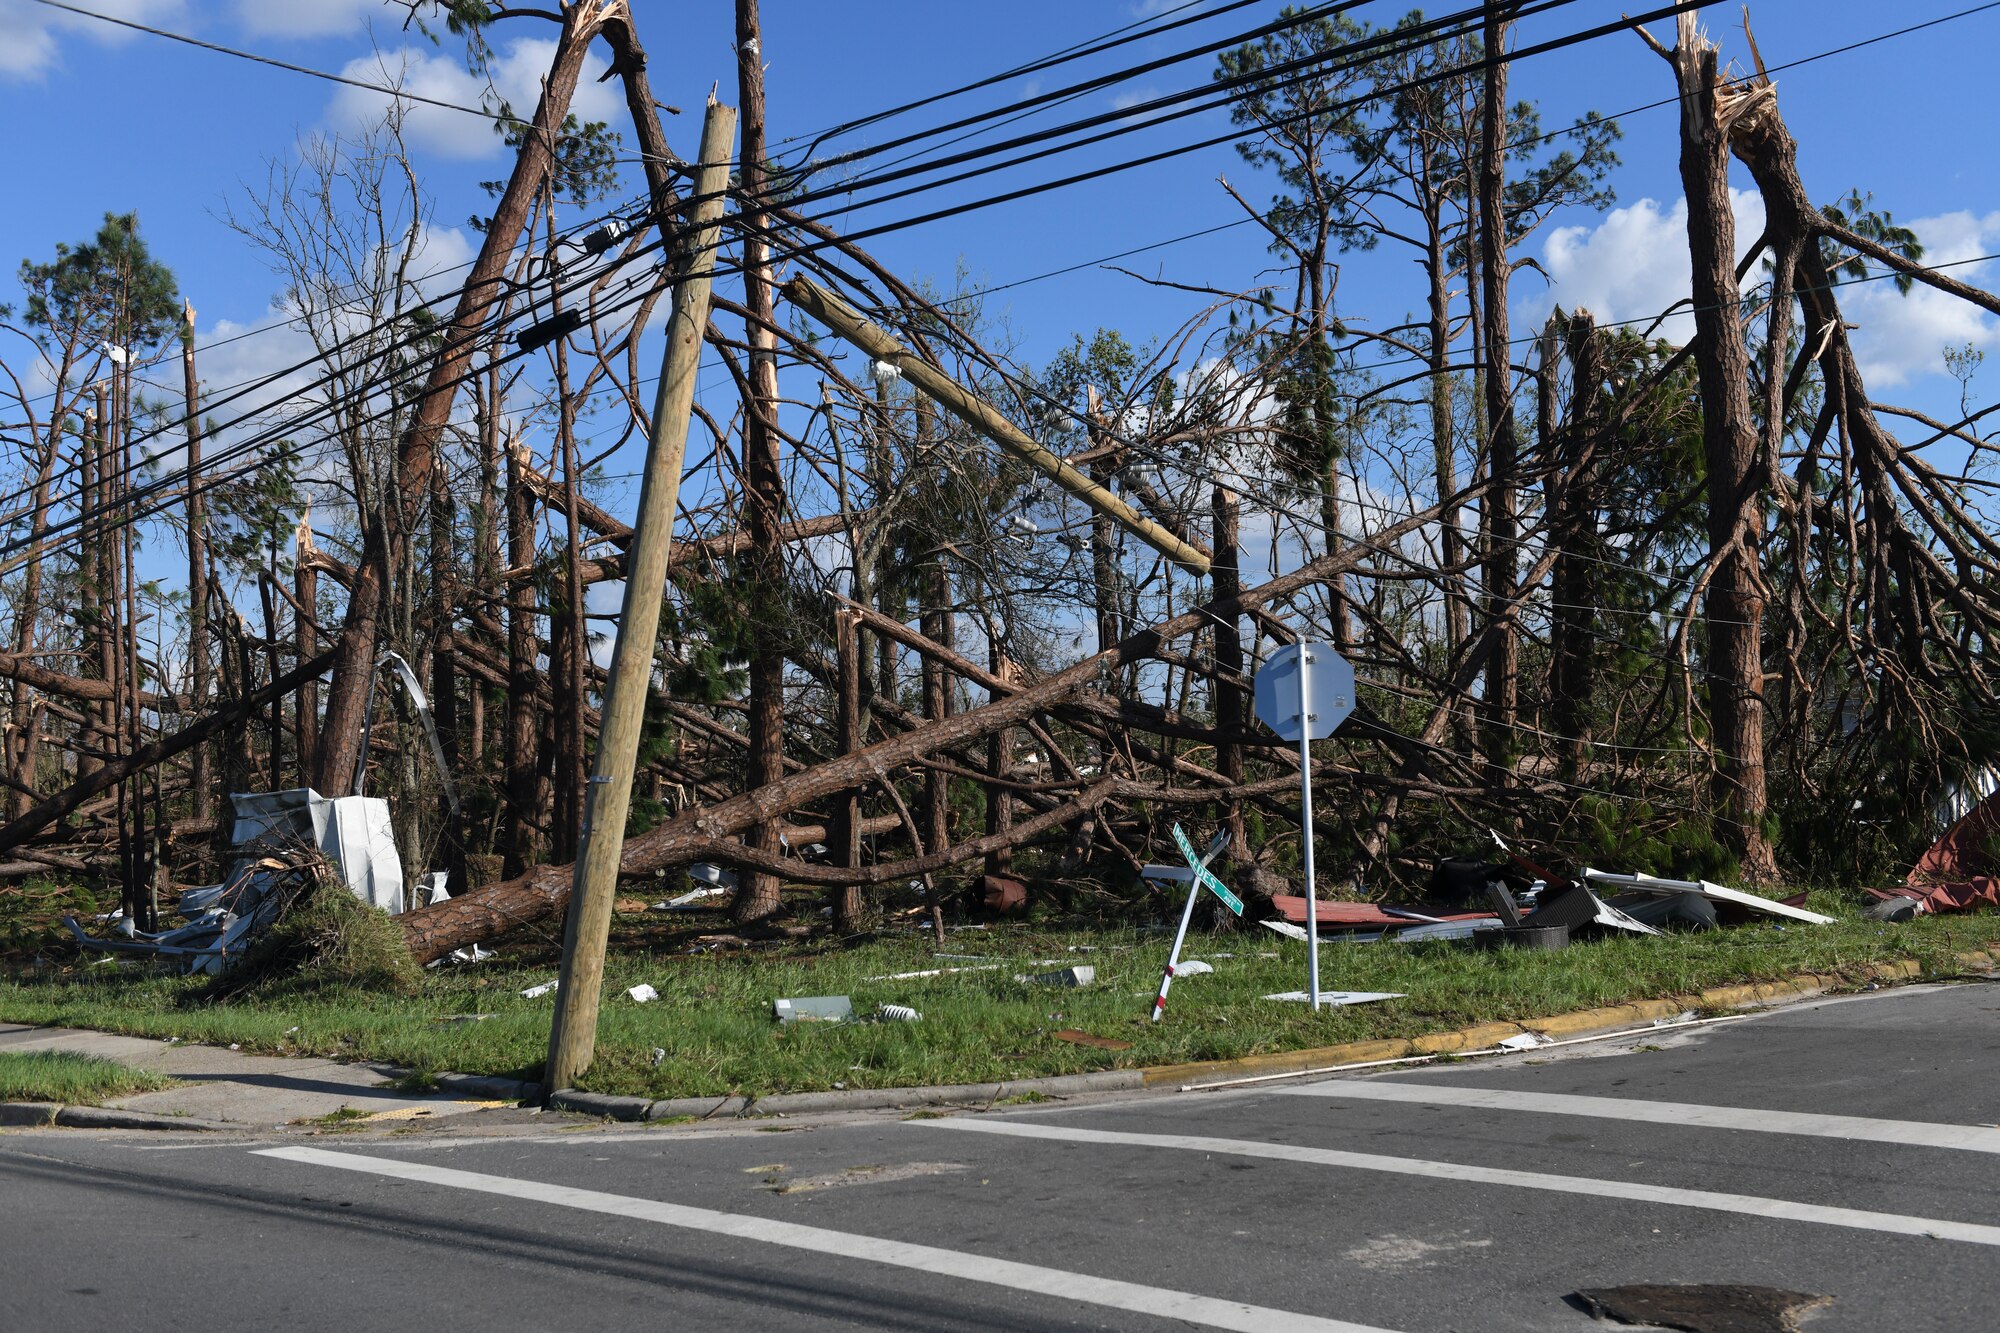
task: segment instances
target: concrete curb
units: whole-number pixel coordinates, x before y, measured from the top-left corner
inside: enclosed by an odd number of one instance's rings
[[[1695,995],[1634,1002],[1513,1023],[1497,1022],[1415,1038],[1356,1042],[1325,1048],[1247,1056],[1235,1059],[1151,1067],[1139,1071],[1146,1087],[1272,1074],[1299,1073],[1378,1061],[1488,1049],[1509,1037],[1530,1033],[1558,1039],[1654,1022],[1694,1009],[1738,1009],[1811,997],[1848,984],[1845,977],[1806,973],[1781,981],[1710,988]],[[1869,965],[1861,975],[1880,984],[1898,984],[1921,978],[1920,964],[1909,961]],[[2000,964],[2000,950],[1961,952],[1956,958],[1962,967],[1979,970]]]
[[[571,1089],[558,1090],[550,1099],[549,1108],[627,1121],[653,1121],[688,1118],[705,1119],[889,1109],[943,1105],[985,1105],[1024,1095],[1063,1096],[1138,1090],[1144,1086],[1143,1070],[1127,1069],[979,1084],[879,1089],[852,1089],[780,1094],[751,1098],[733,1095],[652,1100],[587,1093]]]
[[[434,1080],[440,1091],[472,1097],[499,1099],[531,1100],[539,1094],[539,1083],[500,1077],[447,1073],[437,1075]]]
[[[190,1132],[241,1131],[251,1127],[189,1117],[162,1115],[109,1108],[14,1102],[0,1104],[0,1126],[96,1128],[104,1129],[163,1130]]]

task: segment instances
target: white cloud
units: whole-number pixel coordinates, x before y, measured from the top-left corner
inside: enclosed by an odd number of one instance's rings
[[[25,80],[40,77],[60,60],[59,37],[80,34],[100,43],[115,44],[135,38],[141,34],[101,20],[57,10],[26,0],[0,0],[0,79]],[[113,17],[162,26],[182,16],[185,0],[93,0],[92,9]]]
[[[1967,302],[1923,285],[1914,286],[1907,296],[1898,293],[1893,282],[1885,279],[1845,287],[1838,293],[1844,318],[1859,327],[1852,336],[1864,377],[1872,389],[1894,387],[1923,376],[1944,373],[1943,349],[1995,345],[2000,324]],[[1924,264],[1953,263],[2000,250],[2000,212],[1980,217],[1961,211],[1909,223],[1924,246]],[[1945,269],[1945,274],[1967,284],[1990,288],[1993,263],[1988,261]]]
[[[495,90],[521,117],[532,115],[557,44],[545,39],[517,39],[495,57],[491,87],[468,72],[454,56],[413,47],[384,51],[349,62],[340,72],[347,77],[399,88],[414,95],[476,109]],[[411,145],[456,158],[484,158],[499,155],[503,146],[490,120],[463,112],[417,103],[409,107],[403,130]],[[571,108],[582,120],[616,121],[622,103],[612,86],[596,82],[607,63],[595,53],[587,59]],[[328,122],[349,130],[379,122],[391,99],[385,94],[342,86],[328,107]]]
[[[1538,327],[1553,306],[1589,310],[1601,325],[1628,320],[1649,321],[1675,301],[1687,299],[1691,285],[1684,199],[1665,210],[1656,200],[1646,199],[1611,211],[1595,226],[1560,227],[1549,234],[1541,260],[1550,282],[1537,290],[1529,273],[1517,280],[1517,315],[1528,328]],[[1944,371],[1943,349],[2000,343],[2000,323],[1961,300],[1919,285],[1904,297],[1886,280],[1843,286],[1839,298],[1864,374],[1871,386],[1887,388]],[[2000,212],[1980,216],[1961,211],[1909,223],[1925,246],[1925,263],[1950,263],[2000,251]],[[1763,205],[1755,191],[1732,191],[1739,258],[1762,231]],[[1693,317],[1681,311],[1662,324],[1657,335],[1679,344],[1693,335]],[[1947,270],[1961,281],[1981,286],[1993,260]]]
[[[354,33],[364,30],[372,19],[386,14],[399,25],[408,12],[386,0],[237,0],[234,7],[237,20],[245,32],[252,35],[286,38],[306,38]]]
[[[1691,265],[1687,235],[1687,207],[1684,198],[1665,210],[1657,200],[1644,198],[1629,206],[1611,209],[1597,225],[1556,228],[1547,236],[1541,261],[1548,275],[1548,285],[1536,291],[1533,274],[1525,271],[1515,280],[1516,310],[1530,328],[1539,327],[1553,306],[1591,311],[1600,325],[1630,320],[1648,321],[1691,293]],[[1736,245],[1739,258],[1758,237],[1763,225],[1763,200],[1753,191],[1730,191],[1736,222]],[[1693,317],[1683,310],[1664,322],[1655,335],[1680,344],[1693,335]]]

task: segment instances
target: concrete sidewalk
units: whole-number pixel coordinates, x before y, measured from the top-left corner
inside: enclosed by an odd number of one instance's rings
[[[337,1062],[323,1058],[257,1055],[209,1046],[58,1028],[0,1024],[0,1052],[60,1051],[95,1056],[161,1073],[181,1081],[177,1087],[110,1100],[106,1106],[158,1115],[235,1123],[258,1130],[314,1119],[346,1108],[384,1117],[435,1118],[473,1111],[500,1104],[472,1093],[407,1093],[389,1086],[401,1071],[379,1065]]]

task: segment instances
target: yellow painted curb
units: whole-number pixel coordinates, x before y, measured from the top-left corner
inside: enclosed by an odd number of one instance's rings
[[[1585,1032],[1654,1021],[1661,1018],[1673,1017],[1684,1011],[1685,1006],[1674,999],[1641,1001],[1575,1012],[1549,1017],[1523,1020],[1521,1026],[1546,1036],[1565,1037]]]
[[[1219,1076],[1251,1076],[1263,1074],[1300,1072],[1328,1065],[1363,1063],[1368,1061],[1401,1058],[1415,1053],[1411,1042],[1402,1038],[1353,1042],[1326,1048],[1258,1054],[1232,1059],[1144,1068],[1140,1070],[1146,1086]]]
[[[1835,974],[1802,973],[1784,980],[1710,988],[1695,995],[1632,1002],[1513,1023],[1491,1022],[1410,1039],[1387,1039],[1355,1042],[1322,1048],[1258,1054],[1232,1059],[1140,1068],[1145,1087],[1227,1078],[1304,1072],[1416,1056],[1449,1054],[1490,1048],[1507,1038],[1528,1030],[1555,1039],[1675,1017],[1691,1008],[1731,1009],[1824,993],[1846,980]],[[1922,966],[1911,959],[1897,963],[1869,965],[1861,974],[1891,984],[1921,977]],[[1956,955],[1960,966],[1982,969],[2000,964],[2000,945],[1990,952],[1970,951]]]

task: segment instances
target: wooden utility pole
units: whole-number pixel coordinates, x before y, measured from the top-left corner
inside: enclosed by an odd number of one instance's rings
[[[780,779],[784,773],[784,662],[778,612],[784,576],[779,528],[785,498],[776,419],[779,393],[769,248],[763,235],[769,219],[760,205],[767,187],[765,164],[765,90],[758,0],[736,0],[736,38],[742,131],[739,177],[745,199],[740,223],[749,360],[743,436],[744,526],[750,538],[749,570],[750,606],[747,733],[750,744],[747,783],[752,789]],[[774,874],[746,872],[731,912],[737,922],[763,919],[778,911],[780,882]],[[779,824],[774,820],[753,828],[749,844],[772,854],[780,851]]]
[[[1178,564],[1199,575],[1209,572],[1209,557],[1141,514],[1095,481],[1030,438],[992,406],[913,353],[838,296],[800,274],[784,284],[785,298],[877,361],[893,365],[909,383],[1009,453],[1023,461]]]
[[[205,504],[202,492],[199,390],[194,350],[195,312],[190,303],[184,302],[183,357],[185,427],[187,440],[186,479],[187,492],[186,519],[189,568],[189,606],[188,625],[191,704],[196,712],[207,706],[211,689],[207,612]],[[193,750],[191,775],[192,791],[191,817],[198,821],[211,817],[210,749],[205,744]],[[309,656],[301,642],[301,656]]]
[[[663,368],[658,387],[615,647],[605,689],[598,746],[587,798],[580,859],[576,863],[551,1040],[542,1083],[543,1099],[570,1085],[592,1062],[601,993],[603,968],[645,706],[651,690],[654,656],[696,377],[708,320],[712,272],[736,123],[736,111],[711,100],[708,106],[696,168],[692,221],[682,237],[680,274],[667,327]]]

